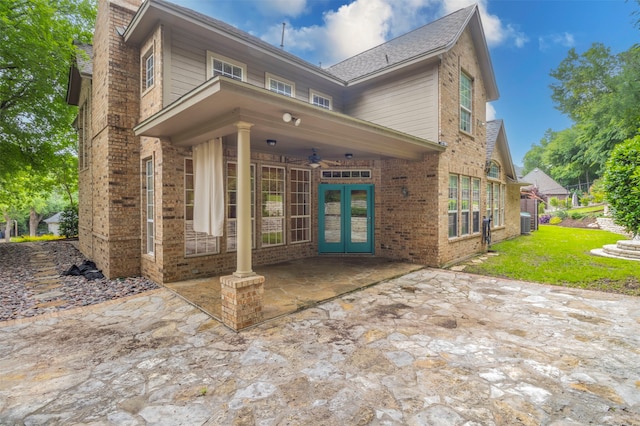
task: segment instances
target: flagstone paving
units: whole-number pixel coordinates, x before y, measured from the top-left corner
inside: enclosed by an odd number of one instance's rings
[[[126,425],[159,424],[212,425],[513,425],[580,425],[585,424],[640,425],[640,309],[639,298],[475,276],[461,272],[424,269],[235,334],[166,288],[93,306],[0,323],[0,424],[61,424]]]

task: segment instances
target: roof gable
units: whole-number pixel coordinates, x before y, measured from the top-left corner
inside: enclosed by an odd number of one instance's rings
[[[507,138],[503,120],[499,119],[497,120],[493,120],[486,123],[486,161],[488,165],[494,158],[494,154],[503,156],[503,167],[507,176],[513,181],[517,181],[518,177],[513,163]]]
[[[466,28],[470,28],[487,90],[487,101],[498,99],[498,90],[483,30],[477,5],[473,5],[457,11],[389,41],[345,60],[328,68],[327,71],[339,78],[348,82],[353,83],[370,76],[382,74],[411,62],[432,58],[447,51],[453,47]]]
[[[525,182],[530,183],[535,187],[542,193],[546,195],[568,195],[569,191],[541,170],[536,168],[530,172],[521,179]]]

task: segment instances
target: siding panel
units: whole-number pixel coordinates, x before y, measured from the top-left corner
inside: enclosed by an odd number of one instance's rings
[[[396,130],[434,141],[438,141],[437,74],[437,66],[432,68],[387,80],[372,86],[368,87],[348,101],[345,106],[346,113],[365,120],[377,123]]]
[[[183,33],[174,33],[172,38],[171,84],[170,97],[169,104],[196,87],[203,83],[206,77],[206,51],[198,40],[187,36]]]

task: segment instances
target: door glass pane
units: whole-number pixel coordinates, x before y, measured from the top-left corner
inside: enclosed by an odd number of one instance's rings
[[[324,200],[324,218],[325,216],[324,237],[326,243],[337,243],[341,242],[341,190],[326,190]]]
[[[368,213],[367,190],[351,190],[351,206],[350,204],[351,212],[351,242],[356,243],[366,243],[368,240],[368,229],[367,225],[368,219]]]

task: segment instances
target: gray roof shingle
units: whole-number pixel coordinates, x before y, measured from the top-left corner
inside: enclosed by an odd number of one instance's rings
[[[491,161],[494,149],[496,145],[497,139],[501,128],[503,124],[503,120],[499,119],[495,120],[489,121],[486,124],[486,141],[487,145],[486,150],[486,161]]]
[[[459,37],[477,6],[473,5],[455,12],[398,37],[327,68],[328,72],[343,80],[348,81],[371,74],[411,59],[426,55],[432,52],[436,52],[451,46]]]

